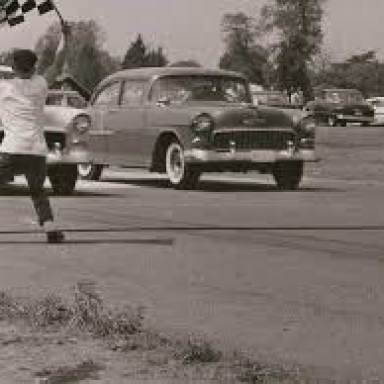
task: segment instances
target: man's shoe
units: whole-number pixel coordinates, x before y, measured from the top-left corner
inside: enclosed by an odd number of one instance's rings
[[[57,244],[62,243],[65,239],[64,233],[61,231],[57,230],[53,230],[51,231],[47,231],[46,233],[47,239],[47,243],[53,244]]]

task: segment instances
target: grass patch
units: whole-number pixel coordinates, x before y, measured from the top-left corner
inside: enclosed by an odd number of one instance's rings
[[[176,340],[143,328],[143,308],[128,306],[107,308],[102,298],[96,283],[89,280],[79,281],[73,288],[72,294],[67,301],[52,293],[42,298],[16,297],[7,292],[0,292],[0,320],[8,321],[14,324],[21,322],[40,332],[58,332],[65,330],[69,335],[76,334],[101,340],[110,352],[124,354],[128,361],[143,358],[150,374],[166,375],[165,372],[181,379],[183,374],[199,379],[203,377],[213,378],[218,382],[231,378],[231,382],[254,383],[288,383],[289,374],[283,370],[256,363],[248,359],[222,352],[210,342],[194,336]],[[40,384],[67,384],[97,378],[99,372],[104,367],[90,359],[76,365],[64,364],[55,368],[40,369],[35,376]]]
[[[15,297],[7,292],[0,292],[0,319],[14,321],[20,320],[31,326],[47,329],[48,328],[61,328],[66,327],[90,333],[100,337],[114,336],[127,337],[141,330],[143,318],[143,310],[141,307],[135,308],[127,305],[122,308],[107,308],[104,304],[97,287],[96,283],[87,280],[78,282],[73,288],[73,299],[66,303],[61,297],[51,294],[41,298],[35,298],[29,297],[25,298]]]
[[[175,343],[178,347],[175,353],[175,357],[181,360],[184,364],[207,363],[215,363],[220,361],[223,357],[223,353],[217,349],[213,347],[212,343],[210,342],[193,337],[189,337],[186,341]]]
[[[36,373],[36,376],[38,384],[65,384],[76,383],[80,381],[99,378],[98,372],[104,368],[91,360],[87,360],[75,366],[66,366],[58,367],[50,369],[46,368],[41,371]]]

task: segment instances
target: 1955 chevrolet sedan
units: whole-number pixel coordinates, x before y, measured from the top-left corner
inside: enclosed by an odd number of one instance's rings
[[[255,170],[273,175],[279,189],[290,190],[297,188],[302,178],[304,161],[315,161],[315,122],[310,114],[302,111],[288,111],[253,105],[248,82],[243,76],[235,72],[197,68],[164,67],[132,69],[118,72],[108,77],[100,83],[94,92],[88,109],[92,122],[88,135],[91,161],[82,168],[83,177],[96,179],[100,177],[103,167],[108,165],[145,168],[152,172],[166,173],[172,186],[181,189],[194,189],[203,172],[219,172],[223,171],[244,172]]]

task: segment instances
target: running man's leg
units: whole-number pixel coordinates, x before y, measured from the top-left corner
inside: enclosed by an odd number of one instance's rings
[[[30,193],[38,219],[40,226],[42,226],[46,232],[48,242],[55,243],[61,242],[65,239],[63,233],[55,228],[53,224],[54,219],[52,210],[49,199],[44,187],[44,183],[46,178],[47,170],[46,160],[45,157],[39,156],[27,156],[22,159],[24,173],[27,180]]]
[[[48,196],[44,188],[44,184],[46,177],[47,170],[46,167],[46,161],[44,157],[40,156],[23,156],[24,173],[27,180],[30,193],[38,219],[39,225],[43,226],[45,222],[54,220],[53,215]]]
[[[13,160],[13,156],[12,154],[4,153],[0,153],[0,183],[5,183],[13,180],[15,172],[15,165],[16,165]]]

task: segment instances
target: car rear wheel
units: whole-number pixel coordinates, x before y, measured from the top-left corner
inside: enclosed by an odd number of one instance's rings
[[[184,150],[179,141],[173,139],[167,147],[165,157],[166,173],[169,179],[169,182],[171,186],[177,189],[195,189],[197,185],[200,175],[200,173],[193,165],[189,164],[185,161]]]
[[[273,168],[272,173],[276,183],[278,190],[296,190],[298,187],[302,179],[304,167],[303,161],[289,161],[276,163]]]
[[[99,164],[85,163],[83,164],[79,164],[78,167],[78,173],[80,178],[82,179],[89,180],[93,180],[95,181],[100,179],[103,170],[103,166]]]
[[[77,164],[61,164],[53,166],[48,169],[48,177],[50,181],[54,194],[59,195],[71,195],[75,188],[78,177]]]

